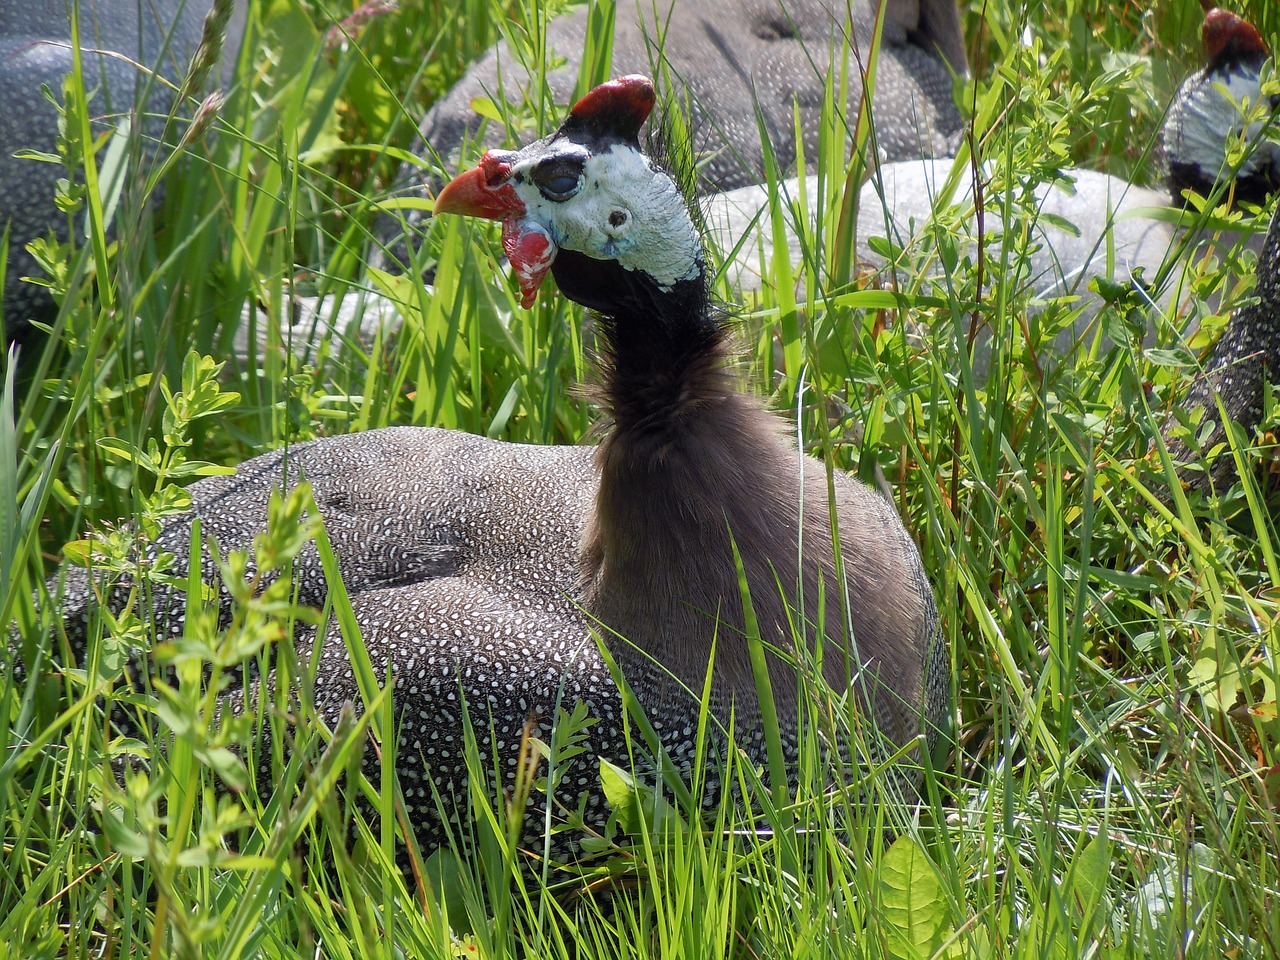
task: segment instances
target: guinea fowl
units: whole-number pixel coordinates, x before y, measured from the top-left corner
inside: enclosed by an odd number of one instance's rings
[[[427,428],[395,428],[301,444],[287,451],[288,481],[308,480],[337,553],[358,624],[375,664],[391,664],[399,729],[398,777],[424,849],[444,840],[432,790],[463,802],[466,787],[460,690],[472,708],[481,757],[494,751],[509,772],[527,719],[549,738],[558,706],[582,702],[599,721],[561,789],[570,810],[584,794],[589,821],[604,817],[594,757],[626,758],[622,703],[593,637],[595,624],[675,762],[692,762],[698,701],[714,645],[711,706],[722,721],[733,712],[742,743],[756,760],[764,755],[734,549],[739,553],[762,637],[795,656],[793,630],[813,644],[825,592],[825,678],[838,692],[852,689],[881,736],[898,746],[944,725],[949,694],[948,659],[917,550],[888,501],[837,472],[832,492],[842,565],[836,562],[824,466],[798,452],[779,421],[738,388],[726,365],[727,333],[710,300],[703,250],[678,186],[641,151],[636,137],[656,98],[647,78],[627,77],[599,86],[576,104],[559,131],[518,151],[492,151],[439,194],[436,211],[501,219],[504,246],[528,298],[549,271],[566,296],[598,311],[603,405],[610,424],[599,447],[531,447]],[[191,486],[191,516],[165,527],[153,549],[183,556],[193,518],[225,549],[245,547],[265,523],[269,492],[285,477],[285,453],[275,453],[243,463],[234,477],[212,477]],[[345,647],[334,627],[318,660],[317,707],[331,723],[345,702],[359,699]],[[784,736],[795,731],[800,709],[795,671],[771,656],[770,677]],[[320,604],[328,591],[313,549],[294,570],[303,601]],[[160,587],[154,615],[161,631],[177,630],[185,598]],[[67,610],[87,609],[92,591],[86,578],[68,576]],[[541,832],[541,820],[530,811],[529,830]]]
[[[816,156],[829,71],[840,78],[845,68],[839,53],[846,46],[867,60],[880,0],[658,0],[617,5],[610,73],[653,75],[678,100],[687,100],[698,160],[698,192],[729,190],[762,182],[765,172],[762,132],[767,138],[779,169],[792,168],[798,153],[797,128],[807,156]],[[965,41],[956,0],[884,0],[886,10],[872,103],[877,158],[885,162],[951,153],[963,127],[953,94],[954,77],[967,75]],[[547,69],[541,61],[514,54],[506,42],[489,49],[423,118],[414,150],[456,162],[465,144],[501,147],[506,127],[486,120],[473,106],[478,99],[505,99],[516,104],[535,95],[544,75],[548,91],[555,103],[570,103],[575,90],[593,8],[584,4],[546,24]],[[395,259],[404,257],[402,222],[385,216],[376,231]],[[418,165],[407,163],[400,170],[400,190],[426,196],[433,184]],[[850,116],[855,115],[862,91],[858,60],[849,56],[847,90],[836,84],[836,96],[846,95]],[[406,223],[416,225],[427,215],[411,210]]]
[[[58,165],[15,156],[23,149],[54,153],[62,120],[57,109],[41,93],[42,84],[60,93],[63,77],[73,70],[68,0],[0,0],[0,99],[6,104],[0,115],[0,234],[10,228],[4,276],[3,306],[5,337],[22,337],[32,319],[48,321],[56,309],[47,288],[24,281],[23,277],[42,275],[36,260],[25,248],[28,243],[51,232],[65,241],[68,217],[55,206],[57,180],[65,173]],[[127,117],[141,105],[142,115],[163,111],[172,94],[163,83],[148,79],[149,69],[161,76],[183,75],[202,37],[202,23],[212,4],[209,0],[154,0],[150,2],[81,0],[79,8],[84,79],[94,117]],[[245,4],[238,2],[229,22],[230,43],[234,45],[244,29]],[[146,141],[158,132],[151,124]]]
[[[1052,356],[1066,356],[1086,333],[1102,301],[1088,289],[1093,278],[1104,278],[1126,285],[1155,280],[1180,241],[1180,232],[1159,209],[1184,206],[1186,189],[1204,196],[1264,203],[1280,186],[1280,148],[1261,135],[1266,119],[1257,117],[1267,48],[1255,26],[1230,12],[1217,7],[1207,13],[1201,32],[1205,65],[1180,84],[1160,133],[1168,174],[1166,191],[1152,190],[1091,169],[1066,169],[1060,178],[1039,184],[1025,203],[1014,203],[1014,221],[1002,227],[999,216],[1004,199],[986,188],[984,242],[998,251],[1002,231],[1016,237],[1025,229],[1028,235],[1026,266],[1016,282],[1035,305],[1052,298],[1075,295],[1084,298],[1089,308],[1058,339]],[[928,257],[935,244],[935,216],[953,206],[968,213],[958,232],[975,251],[978,233],[968,161],[953,195],[944,190],[956,159],[932,158],[881,164],[861,190],[858,208],[858,256],[863,265],[888,272],[887,260],[865,240],[883,236],[902,252],[894,263],[909,263]],[[708,229],[738,253],[725,267],[735,288],[747,290],[768,282],[775,238],[767,210],[772,198],[763,186],[715,195],[703,205]],[[1239,238],[1231,234],[1210,239],[1197,238],[1185,259],[1192,260],[1218,247],[1230,248]],[[817,180],[811,176],[802,190],[797,180],[783,181],[777,192],[783,199],[819,195]],[[797,270],[806,269],[800,237],[791,229],[787,257]],[[1162,304],[1175,303],[1184,292],[1176,275],[1163,288]],[[1237,170],[1232,168],[1227,151],[1243,141],[1251,146]],[[897,279],[910,282],[909,269]],[[1280,104],[1272,97],[1269,114]]]
[[[1261,136],[1263,124],[1255,123],[1242,129],[1239,111],[1232,105],[1246,102],[1256,104],[1260,97],[1260,78],[1270,53],[1257,28],[1222,7],[1208,10],[1201,30],[1206,64],[1182,84],[1172,106],[1164,129],[1164,146],[1168,167],[1168,186],[1176,204],[1187,189],[1208,198],[1219,184],[1228,179],[1235,199],[1263,205],[1280,187],[1280,147]],[[1242,139],[1256,144],[1236,171],[1231,169],[1226,150]],[[1272,96],[1271,105],[1273,113],[1280,101]]]
[[[1261,123],[1242,127],[1238,110],[1224,108],[1224,101],[1257,103],[1261,93],[1259,81],[1270,52],[1255,27],[1229,12],[1216,7],[1207,12],[1202,32],[1207,64],[1181,86],[1164,131],[1169,187],[1176,204],[1186,190],[1205,196],[1223,192],[1217,188],[1225,173],[1232,176],[1228,193],[1235,199],[1265,205],[1280,188],[1280,146],[1265,137]],[[1280,365],[1280,223],[1274,214],[1258,259],[1256,300],[1235,311],[1200,375],[1179,405],[1187,411],[1199,411],[1211,428],[1184,431],[1176,414],[1170,415],[1161,429],[1181,479],[1191,489],[1207,491],[1229,484],[1236,476],[1236,458],[1223,446],[1228,440],[1219,407],[1249,435],[1260,425],[1264,409],[1263,394],[1268,378]],[[1226,146],[1242,139],[1255,144],[1238,169],[1231,171]],[[1193,465],[1216,448],[1221,448],[1206,470]],[[1271,97],[1272,117],[1280,104],[1280,98]]]

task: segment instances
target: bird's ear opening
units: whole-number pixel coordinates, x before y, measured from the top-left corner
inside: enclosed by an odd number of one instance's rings
[[[640,75],[630,75],[611,80],[592,89],[574,104],[564,129],[584,129],[597,136],[612,136],[638,145],[639,130],[649,116],[656,102],[656,95],[651,79]]]

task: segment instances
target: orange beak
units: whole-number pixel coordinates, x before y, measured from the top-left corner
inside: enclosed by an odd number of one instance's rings
[[[510,182],[511,164],[491,151],[485,154],[477,167],[458,176],[444,187],[435,200],[434,209],[435,214],[449,213],[502,221],[503,249],[516,275],[521,291],[521,303],[526,308],[531,307],[536,299],[538,289],[555,259],[558,249],[547,230],[525,216],[527,210]]]
[[[439,214],[445,213],[499,220],[522,216],[527,211],[509,181],[510,164],[499,159],[490,152],[483,156],[478,166],[457,176],[440,191],[434,203],[434,213]]]

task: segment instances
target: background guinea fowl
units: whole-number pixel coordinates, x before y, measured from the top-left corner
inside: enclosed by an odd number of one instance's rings
[[[660,0],[656,3],[618,4],[611,73],[644,72],[669,81],[688,97],[691,129],[703,131],[706,142],[693,144],[700,154],[700,188],[725,190],[760,182],[764,177],[760,130],[761,121],[782,169],[794,164],[797,108],[808,155],[816,154],[820,111],[826,88],[831,48],[842,49],[846,18],[853,18],[853,49],[869,50],[877,4],[868,0],[849,3],[820,0]],[[966,75],[965,41],[955,0],[888,0],[873,106],[877,145],[885,161],[946,154],[963,125],[952,94],[954,75]],[[448,93],[431,108],[420,125],[421,146],[455,162],[464,141],[499,147],[505,130],[484,121],[471,104],[476,98],[501,96],[518,104],[538,80],[504,42],[489,50]],[[547,26],[547,50],[565,61],[545,74],[556,103],[571,100],[586,39],[588,6],[553,19]],[[852,111],[862,96],[855,62],[847,98]]]
[[[1087,168],[1064,170],[1061,180],[1038,185],[1030,202],[1007,224],[1000,224],[1001,197],[986,197],[985,242],[998,250],[1001,231],[1031,233],[1026,266],[1017,283],[1037,302],[1073,294],[1084,298],[1090,307],[1059,338],[1052,355],[1064,357],[1082,340],[1102,302],[1088,287],[1098,277],[1129,285],[1139,278],[1150,284],[1178,246],[1179,230],[1165,218],[1151,216],[1162,208],[1184,205],[1184,191],[1263,204],[1280,186],[1280,147],[1263,136],[1262,125],[1253,114],[1262,97],[1262,71],[1269,52],[1254,26],[1224,9],[1209,11],[1201,31],[1206,64],[1180,84],[1161,132],[1168,190],[1152,190]],[[858,209],[858,252],[861,262],[886,273],[885,284],[894,282],[886,259],[866,242],[869,237],[885,237],[901,252],[895,263],[911,264],[934,250],[934,217],[953,207],[965,213],[959,231],[975,252],[978,232],[973,212],[972,175],[967,159],[929,158],[882,164],[861,190]],[[771,199],[766,188],[759,185],[709,197],[703,207],[711,233],[741,247],[725,268],[733,285],[746,291],[769,283],[774,237],[767,210]],[[1175,271],[1156,299],[1163,306],[1177,301],[1184,292]],[[788,258],[796,270],[806,270],[797,230],[787,233]],[[1230,248],[1240,237],[1229,234],[1210,241],[1197,241],[1184,256],[1204,255],[1209,244]],[[1234,170],[1226,154],[1241,139],[1254,146]],[[801,195],[801,185],[793,178],[782,183],[778,191],[785,201]],[[803,190],[811,198],[818,193],[816,178],[810,177]],[[962,165],[951,193],[947,185],[955,163]],[[899,282],[911,281],[911,269],[898,269]]]
[[[440,195],[436,209],[503,219],[505,247],[528,296],[549,270],[564,294],[600,312],[602,397],[611,422],[599,447],[529,447],[434,429],[397,428],[307,443],[244,463],[234,477],[211,478],[191,486],[192,515],[165,527],[153,550],[183,555],[193,516],[224,550],[245,547],[265,525],[269,491],[283,480],[308,479],[329,530],[372,662],[393,665],[399,736],[398,772],[411,819],[427,849],[443,840],[432,791],[461,799],[466,789],[461,692],[476,718],[480,752],[511,769],[526,720],[535,718],[539,736],[550,737],[557,706],[583,702],[600,722],[590,728],[590,748],[563,783],[561,799],[571,810],[585,791],[589,821],[604,817],[594,757],[627,758],[618,695],[591,634],[595,620],[671,756],[686,766],[693,758],[697,705],[686,689],[701,690],[714,638],[713,710],[726,720],[731,704],[750,755],[762,758],[762,736],[730,533],[740,554],[765,640],[790,649],[789,604],[810,620],[804,634],[813,642],[821,587],[826,597],[824,675],[840,691],[853,687],[881,734],[896,746],[938,731],[948,715],[948,659],[918,552],[889,502],[838,472],[833,479],[843,571],[836,570],[824,466],[799,454],[778,420],[738,389],[726,366],[726,334],[710,305],[702,247],[677,186],[641,153],[636,136],[655,99],[645,78],[629,77],[601,86],[580,101],[557,133],[516,152],[493,151]],[[345,702],[360,698],[336,623],[321,654],[315,688],[319,713],[332,723]],[[795,734],[798,711],[796,674],[771,658],[771,679],[784,737]],[[72,636],[89,610],[92,587],[83,572],[71,571],[64,600]],[[304,602],[322,604],[327,589],[313,549],[295,570]],[[156,597],[156,623],[163,632],[180,630],[184,598],[162,589]]]
[[[0,0],[0,153],[0,234],[7,223],[10,232],[3,295],[5,338],[24,334],[31,319],[48,321],[56,309],[45,287],[25,282],[22,277],[44,275],[25,246],[52,231],[65,241],[68,221],[55,207],[56,182],[66,173],[59,165],[15,157],[20,149],[53,153],[59,134],[59,113],[40,91],[43,84],[60,97],[63,77],[73,70],[73,55],[70,47],[69,4],[64,0]],[[173,92],[166,84],[148,80],[146,68],[168,78],[183,78],[201,37],[203,21],[213,5],[211,0],[80,0],[80,27],[86,90],[97,91],[89,105],[96,119],[113,126],[122,118],[164,111]],[[244,29],[244,4],[238,3],[230,21],[228,42],[233,49]]]
[[[1230,11],[1215,7],[1207,11],[1201,32],[1206,64],[1183,84],[1169,111],[1164,134],[1169,189],[1176,203],[1188,189],[1207,198],[1223,180],[1230,179],[1234,198],[1262,205],[1280,188],[1280,145],[1261,137],[1261,123],[1241,128],[1239,109],[1228,109],[1232,103],[1258,103],[1260,96],[1259,79],[1270,53],[1257,29]],[[1231,170],[1226,151],[1227,145],[1239,141],[1242,135],[1246,142],[1257,141],[1256,147],[1246,156],[1237,170]],[[1273,112],[1280,102],[1273,97],[1270,104]]]
[[[793,166],[796,156],[797,113],[807,155],[815,156],[829,68],[838,77],[842,65],[829,63],[832,48],[869,51],[878,3],[872,1],[834,2],[818,0],[661,0],[617,6],[611,74],[646,73],[673,87],[664,93],[688,104],[698,163],[698,191],[728,190],[761,182],[765,177],[761,137],[762,127],[782,171]],[[873,102],[876,147],[882,162],[953,153],[963,123],[953,97],[953,77],[967,75],[965,40],[955,0],[885,0],[887,6]],[[542,64],[529,65],[503,42],[490,49],[424,117],[413,152],[440,156],[448,170],[456,167],[464,142],[499,147],[507,133],[502,125],[484,119],[472,105],[477,98],[506,99],[516,104],[537,93]],[[545,32],[548,54],[564,61],[544,75],[554,103],[571,102],[587,35],[589,4],[549,21]],[[404,165],[399,189],[425,196],[435,191],[419,166]],[[404,256],[402,222],[386,217],[378,231],[396,259]],[[861,95],[860,73],[851,59],[847,95],[852,114]],[[846,41],[846,19],[852,18],[853,40]],[[412,225],[425,215],[414,211],[406,217]]]
[[[1202,32],[1207,64],[1182,86],[1165,129],[1165,147],[1169,163],[1168,180],[1175,204],[1186,189],[1208,196],[1230,164],[1221,146],[1241,136],[1258,144],[1234,173],[1231,189],[1236,198],[1265,205],[1280,188],[1280,146],[1265,137],[1257,124],[1240,131],[1238,112],[1223,109],[1223,88],[1233,101],[1259,100],[1258,78],[1270,53],[1256,29],[1225,10],[1209,10]],[[1187,411],[1203,410],[1204,422],[1212,422],[1213,428],[1174,433],[1178,417],[1170,416],[1163,429],[1174,464],[1189,465],[1227,440],[1218,403],[1250,435],[1262,420],[1264,387],[1280,365],[1280,222],[1274,214],[1258,259],[1256,301],[1237,310],[1181,406]],[[1236,461],[1228,449],[1222,449],[1207,470],[1181,468],[1182,481],[1194,489],[1207,490],[1229,484],[1236,474]],[[1280,105],[1273,97],[1272,111]]]

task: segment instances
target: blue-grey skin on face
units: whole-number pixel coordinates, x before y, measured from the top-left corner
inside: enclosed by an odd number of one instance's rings
[[[0,231],[10,229],[3,299],[6,336],[20,334],[31,319],[48,320],[54,305],[45,288],[22,281],[23,276],[43,276],[33,257],[24,249],[29,242],[54,230],[60,240],[67,237],[67,218],[54,204],[56,181],[66,173],[59,165],[13,156],[24,149],[54,154],[59,122],[58,110],[43,96],[42,84],[60,99],[64,77],[74,69],[67,0],[0,0],[0,133]],[[82,0],[80,30],[86,90],[94,92],[89,107],[100,128],[136,112],[139,97],[146,98],[142,109],[155,113],[167,108],[167,87],[149,78],[136,64],[142,64],[174,82],[183,78],[201,37],[203,21],[212,6],[211,0]],[[229,45],[233,51],[243,28],[243,11],[238,9],[231,22]]]

